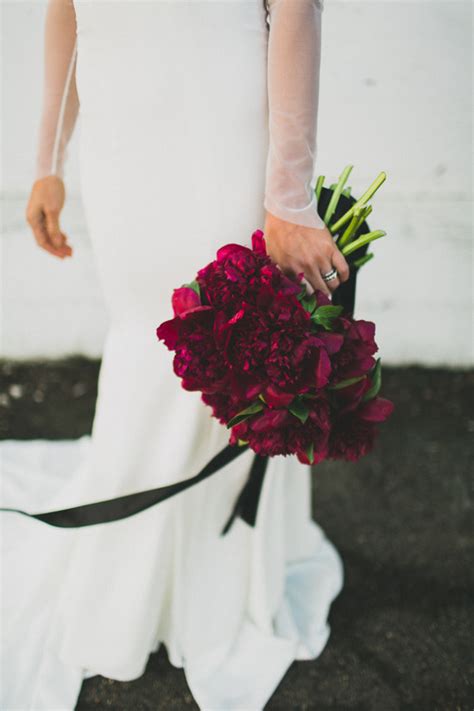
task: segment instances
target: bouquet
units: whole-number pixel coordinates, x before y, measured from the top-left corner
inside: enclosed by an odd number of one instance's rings
[[[174,354],[173,368],[186,390],[201,391],[202,401],[210,406],[214,417],[230,429],[229,445],[249,447],[261,456],[296,455],[302,463],[315,464],[327,458],[355,461],[373,448],[378,423],[388,419],[394,403],[378,395],[381,384],[381,359],[376,357],[375,323],[352,317],[349,309],[332,301],[320,290],[309,294],[301,273],[294,281],[284,275],[267,254],[263,231],[253,232],[251,248],[240,244],[227,244],[219,249],[215,260],[199,270],[194,280],[175,289],[172,296],[173,318],[157,326],[156,334]],[[374,184],[333,228],[335,232],[349,220],[349,225],[339,237],[347,255],[386,233],[379,231],[357,237],[357,230],[362,227],[369,210],[363,204],[375,192]],[[333,217],[350,165],[336,186],[332,186],[325,220]],[[367,256],[354,265],[358,268],[371,259]],[[321,190],[323,180],[319,179],[315,190]]]

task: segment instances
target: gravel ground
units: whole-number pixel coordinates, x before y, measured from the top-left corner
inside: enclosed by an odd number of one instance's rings
[[[474,372],[384,366],[382,394],[395,402],[396,409],[388,423],[381,428],[376,450],[355,464],[326,462],[314,468],[314,515],[343,556],[346,577],[344,589],[330,610],[331,637],[324,652],[317,660],[294,663],[267,705],[265,710],[372,711],[471,711],[474,707],[472,637],[472,500],[469,471],[472,458]],[[0,438],[70,438],[90,432],[96,394],[98,363],[81,359],[39,364],[0,363],[3,387],[0,396]],[[96,676],[84,682],[76,711],[99,709],[153,710],[198,709],[191,696],[182,671],[171,666],[163,649],[150,657],[146,673],[137,681],[122,683]]]

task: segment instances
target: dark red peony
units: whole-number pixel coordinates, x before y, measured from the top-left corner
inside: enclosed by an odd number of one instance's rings
[[[355,461],[370,451],[373,447],[377,432],[376,423],[386,420],[393,411],[393,403],[385,398],[375,397],[374,399],[363,402],[354,409],[335,416],[329,442],[328,459],[343,459],[351,461]]]
[[[333,359],[333,368],[332,381],[336,382],[365,374],[376,364],[373,355],[378,349],[375,339],[375,323],[364,320],[356,320],[343,315],[335,321],[335,330],[343,336],[343,344]]]

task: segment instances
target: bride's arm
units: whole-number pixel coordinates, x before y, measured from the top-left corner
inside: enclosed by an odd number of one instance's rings
[[[64,166],[67,156],[67,147],[74,130],[79,110],[79,102],[75,78],[76,59],[77,53],[76,20],[73,0],[48,0],[44,32],[44,61],[42,114],[39,125],[35,172],[35,181],[32,188],[26,212],[26,216],[39,246],[54,255],[63,258],[72,254],[72,248],[68,245],[66,235],[60,230],[59,217],[65,201],[65,190],[63,180]]]
[[[72,0],[49,0],[47,8],[44,33],[44,58],[43,101],[42,112],[39,129],[36,168],[36,179],[52,175],[63,177],[64,165],[67,155],[67,146],[72,135],[78,114],[79,106],[75,77],[76,51],[76,19]]]
[[[282,219],[304,226],[320,228],[324,227],[324,222],[318,214],[316,198],[311,184],[316,160],[320,65],[321,59],[321,20],[322,0],[269,0],[270,31],[268,45],[268,67],[267,76],[269,111],[269,149],[267,163],[265,201],[266,209]]]
[[[348,278],[349,272],[346,260],[335,244],[332,236],[317,211],[317,202],[313,187],[317,146],[317,137],[323,0],[268,0],[270,25],[268,45],[268,67],[267,74],[269,121],[269,147],[266,170],[265,199],[266,218],[265,233],[270,255],[288,273],[303,272],[312,286],[328,293]],[[325,284],[320,273],[329,272],[334,265],[338,270],[339,278]]]

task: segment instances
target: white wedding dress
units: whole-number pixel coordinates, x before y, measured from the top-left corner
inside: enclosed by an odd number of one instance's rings
[[[46,24],[44,111],[40,127],[37,177],[62,174],[68,143],[79,112],[81,186],[91,240],[111,321],[103,355],[92,435],[73,441],[2,442],[2,504],[35,512],[58,509],[151,488],[191,477],[228,441],[228,430],[213,419],[197,393],[185,392],[172,370],[172,355],[155,337],[155,326],[171,315],[171,290],[189,280],[227,242],[249,243],[253,230],[263,227],[264,208],[293,223],[321,227],[311,186],[315,167],[322,3],[317,0],[270,0],[268,32],[262,0],[166,0],[128,1],[50,0]],[[79,529],[58,529],[14,513],[2,513],[3,577],[2,614],[2,710],[73,710],[84,677],[99,674],[120,681],[141,677],[150,654],[164,644],[172,664],[182,668],[199,708],[210,711],[252,711],[262,709],[294,660],[315,659],[327,643],[329,606],[342,587],[341,558],[311,516],[311,469],[291,457],[270,459],[255,528],[238,518],[225,536],[219,534],[246,479],[253,454],[246,452],[213,476],[168,500],[126,520]]]

